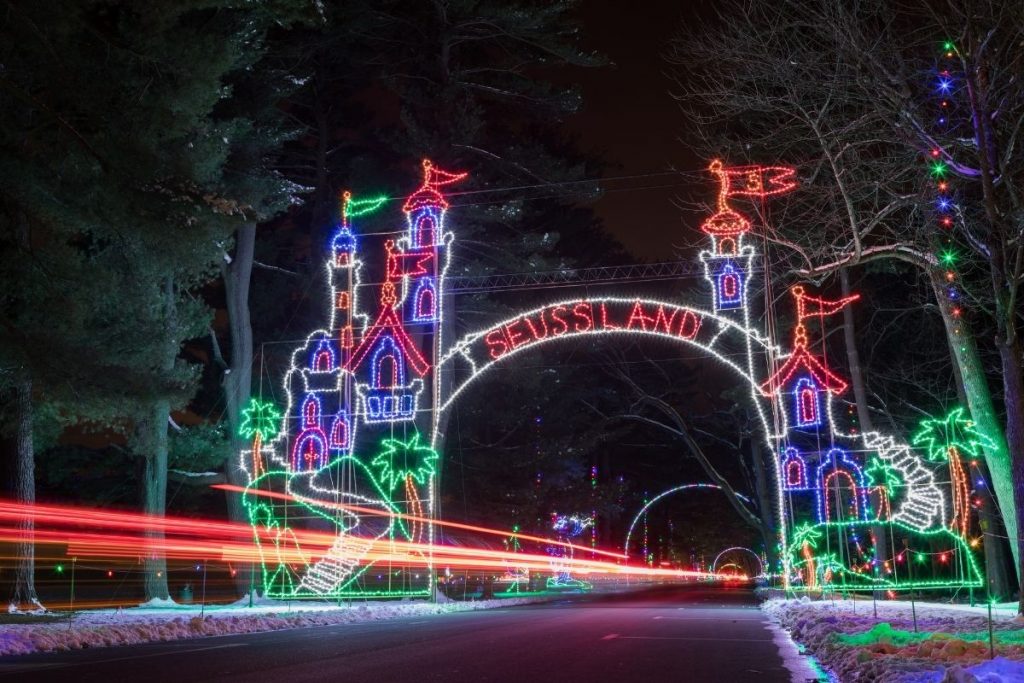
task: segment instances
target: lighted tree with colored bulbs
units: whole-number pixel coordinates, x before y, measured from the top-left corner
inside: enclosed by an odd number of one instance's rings
[[[935,461],[948,461],[951,478],[953,505],[953,516],[949,527],[962,536],[966,536],[968,532],[970,507],[969,496],[970,487],[966,470],[960,455],[965,454],[973,458],[982,454],[985,448],[992,448],[994,444],[989,437],[977,429],[974,421],[964,417],[964,408],[958,407],[947,414],[943,419],[924,419],[912,442],[925,450],[929,459]]]

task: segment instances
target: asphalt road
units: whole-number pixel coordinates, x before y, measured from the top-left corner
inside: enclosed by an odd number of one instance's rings
[[[368,683],[455,682],[576,683],[654,681],[774,682],[791,681],[763,618],[748,589],[723,586],[676,586],[625,594],[572,597],[552,603],[385,621],[8,658],[0,658],[0,680],[160,683],[184,683],[249,681],[283,683],[357,681]]]

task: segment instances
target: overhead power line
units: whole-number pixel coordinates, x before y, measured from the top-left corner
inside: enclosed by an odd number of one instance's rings
[[[580,268],[565,268],[547,271],[497,274],[474,276],[448,276],[446,285],[449,290],[464,293],[489,292],[525,288],[540,288],[573,284],[586,285],[623,281],[642,282],[703,276],[702,264],[686,261],[662,262],[662,263]]]

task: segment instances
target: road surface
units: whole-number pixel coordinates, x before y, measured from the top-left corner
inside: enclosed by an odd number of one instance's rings
[[[26,656],[0,659],[0,683],[8,680],[153,683],[250,682],[285,683],[358,681],[368,683],[482,682],[565,683],[692,681],[775,683],[792,680],[748,588],[706,585],[663,587],[628,594],[574,596],[551,603],[374,622]]]

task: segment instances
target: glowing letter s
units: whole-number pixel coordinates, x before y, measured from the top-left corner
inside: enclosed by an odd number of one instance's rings
[[[490,353],[491,358],[496,359],[501,357],[508,351],[508,347],[501,329],[500,328],[491,331],[486,334],[484,339]]]
[[[586,323],[586,327],[581,327],[581,323],[578,321],[575,325],[576,332],[585,332],[591,330],[593,327],[593,319],[591,306],[589,302],[580,302],[573,306],[573,312],[575,316],[582,319]]]
[[[566,322],[563,318],[559,317],[559,313],[567,313],[567,308],[563,305],[559,305],[551,309],[551,316],[554,322],[552,333],[555,336],[559,336],[563,334],[568,330],[568,326]]]

